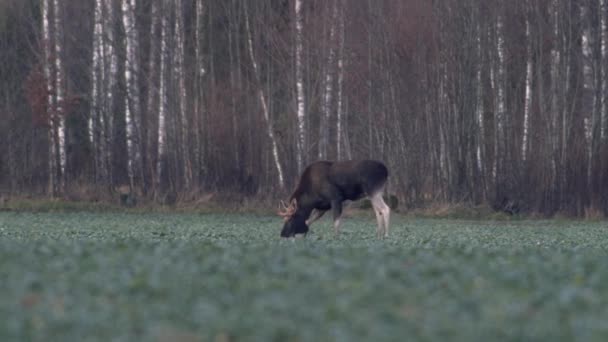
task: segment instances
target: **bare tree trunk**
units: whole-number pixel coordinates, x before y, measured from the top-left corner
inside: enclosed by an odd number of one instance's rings
[[[599,29],[600,33],[600,89],[601,87],[599,102],[600,100],[600,136],[602,141],[602,145],[605,145],[606,136],[608,111],[608,0],[599,0],[600,16],[600,25]]]
[[[593,53],[594,39],[591,30],[590,8],[584,2],[579,5],[580,15],[580,19],[583,27],[580,34],[581,44],[581,62],[583,82],[583,90],[581,107],[582,109],[582,119],[584,122],[584,130],[585,142],[587,146],[587,180],[590,185],[592,180],[593,159],[594,147],[597,143],[599,139],[599,134],[596,135],[597,130],[596,129],[601,123],[596,114],[596,95],[595,82],[594,51]]]
[[[495,107],[495,161],[494,165],[495,183],[497,187],[497,191],[503,191],[501,182],[504,181],[504,172],[503,166],[505,162],[505,126],[506,104],[505,96],[506,88],[506,82],[504,36],[504,18],[502,12],[498,16],[496,24],[496,55],[497,55],[495,71],[496,102]]]
[[[600,54],[599,58],[600,70],[600,137],[600,146],[597,152],[599,155],[599,162],[597,166],[598,170],[598,189],[595,190],[598,192],[598,207],[603,210],[604,215],[608,215],[608,195],[604,189],[608,186],[608,141],[607,137],[608,123],[608,35],[608,0],[599,0],[600,18]]]
[[[296,95],[297,109],[297,131],[296,148],[298,173],[302,172],[306,162],[307,148],[308,150],[307,141],[306,112],[304,86],[303,61],[303,25],[302,4],[303,0],[294,0],[295,14],[295,24],[296,28],[295,37],[296,44],[295,51],[296,87],[297,97]]]
[[[91,82],[91,110],[88,124],[89,132],[89,139],[93,150],[95,181],[97,184],[102,178],[102,168],[100,148],[101,144],[100,139],[100,122],[101,116],[100,109],[103,105],[101,83],[103,79],[103,57],[102,53],[103,35],[103,0],[95,0],[93,32]]]
[[[136,0],[122,0],[123,21],[123,25],[125,32],[126,58],[125,63],[125,83],[126,87],[125,106],[125,116],[127,147],[127,167],[129,183],[132,190],[135,186],[135,176],[141,173],[141,153],[140,114],[140,105],[138,80],[139,74],[138,49],[138,34],[135,21]]]
[[[558,126],[558,113],[560,113],[558,106],[558,102],[559,90],[558,86],[561,80],[559,79],[560,73],[561,54],[558,43],[560,36],[558,14],[558,0],[552,0],[550,8],[550,16],[552,19],[552,30],[554,45],[551,51],[550,71],[551,79],[551,98],[550,111],[548,114],[550,118],[549,122],[550,126],[549,131],[549,136],[551,156],[551,171],[553,184],[558,184],[558,175],[559,149],[558,144],[560,137]]]
[[[532,86],[533,72],[532,40],[530,30],[530,17],[528,14],[527,0],[526,2],[526,16],[525,20],[526,32],[526,67],[524,109],[523,129],[521,158],[524,163],[527,159],[529,138],[529,119],[532,100]]]
[[[537,64],[538,66],[535,71],[536,87],[536,93],[538,100],[538,116],[544,120],[547,117],[545,101],[545,81],[543,77],[543,70],[542,66],[546,64],[545,59],[544,50],[540,44],[536,51],[537,59]],[[539,3],[535,3],[536,21],[535,19],[537,30],[539,35],[543,32],[542,29],[543,28],[540,24],[540,19],[543,14],[541,9]],[[545,130],[546,127],[537,127],[536,130],[541,131]],[[545,147],[540,145],[535,147],[539,150],[541,150]],[[551,54],[549,57],[551,58]]]
[[[343,137],[346,131],[345,126],[344,113],[343,94],[344,72],[344,45],[345,41],[344,20],[344,4],[342,0],[340,6],[341,10],[339,18],[339,40],[337,68],[338,68],[338,79],[337,102],[336,144],[337,152],[337,160],[343,160],[343,148],[344,144]]]
[[[43,0],[42,9],[44,52],[43,68],[46,81],[48,122],[49,126],[48,137],[49,144],[48,163],[49,170],[48,189],[50,195],[54,197],[64,192],[65,186],[65,174],[67,158],[66,159],[65,136],[66,130],[65,125],[63,76],[62,43],[61,12],[59,0]]]
[[[44,57],[43,67],[46,82],[47,102],[46,108],[49,122],[48,139],[49,152],[48,155],[48,192],[53,197],[57,195],[57,185],[58,181],[56,160],[57,154],[55,140],[55,135],[56,129],[54,107],[55,109],[54,86],[53,79],[55,75],[52,71],[53,65],[51,57],[52,55],[52,43],[51,22],[52,18],[51,9],[51,0],[43,0],[42,9]]]
[[[61,20],[62,13],[59,0],[54,0],[54,31],[55,37],[54,41],[55,77],[55,107],[56,123],[57,149],[59,161],[58,177],[59,177],[58,191],[62,194],[65,192],[66,176],[66,169],[67,159],[65,137],[66,139],[66,132],[65,109],[64,107],[65,101],[63,59],[63,39],[62,18]]]
[[[249,23],[249,14],[245,8],[245,23],[246,27],[248,48],[253,70],[253,72],[258,88],[258,95],[262,109],[267,128],[267,133],[270,140],[274,162],[278,175],[279,187],[284,190],[285,186],[283,171],[280,161],[277,142],[274,133],[273,125],[271,120],[270,115],[261,83],[258,66],[253,49],[253,42],[251,30]]]
[[[477,167],[481,176],[481,181],[479,185],[483,188],[482,191],[483,196],[487,201],[487,171],[486,164],[487,160],[486,143],[486,131],[484,119],[485,106],[484,99],[484,94],[483,71],[486,64],[484,54],[484,50],[482,47],[482,38],[484,35],[480,23],[477,26],[476,38],[477,42],[477,57],[479,61],[476,74],[476,86],[477,90],[476,97],[476,105],[477,133],[478,133],[476,150],[477,162]]]
[[[166,76],[168,65],[168,31],[168,20],[167,15],[164,10],[160,14],[161,30],[160,53],[160,61],[159,70],[160,74],[158,104],[158,122],[157,149],[156,172],[156,178],[155,182],[156,186],[156,197],[158,199],[164,189],[162,188],[165,169],[166,139],[166,117],[167,105],[166,101],[167,91],[167,83]]]
[[[100,88],[102,92],[100,93],[101,99],[99,122],[100,137],[99,141],[100,145],[100,152],[101,166],[103,174],[103,182],[107,185],[113,185],[113,150],[114,130],[115,102],[118,98],[115,94],[118,74],[118,60],[114,44],[117,44],[115,33],[115,19],[114,2],[111,0],[105,0],[102,6],[102,40],[100,46],[100,53],[103,57],[101,70],[103,71]]]
[[[330,120],[332,108],[333,85],[336,42],[335,42],[338,8],[338,1],[334,0],[330,22],[330,29],[328,43],[328,50],[327,63],[325,67],[324,86],[324,90],[321,111],[321,117],[319,127],[318,159],[323,160],[328,158],[328,152],[330,125]]]
[[[194,167],[198,172],[197,181],[200,181],[199,177],[201,172],[204,168],[204,155],[203,157],[204,150],[202,143],[203,139],[201,138],[202,132],[204,107],[203,78],[206,72],[204,65],[202,46],[203,46],[203,20],[205,12],[205,8],[203,2],[206,0],[196,0],[195,41],[195,80],[194,85],[195,89],[194,100],[194,123],[193,121],[194,137],[195,142],[194,145]]]
[[[180,145],[182,166],[183,174],[182,173],[184,187],[188,190],[191,189],[192,177],[192,165],[190,157],[189,124],[186,110],[188,97],[185,80],[184,64],[185,54],[185,37],[183,15],[183,5],[182,0],[175,0],[175,8],[176,14],[174,35],[175,35],[176,48],[175,58],[176,60],[174,74],[177,79],[178,102],[178,106],[181,129]]]
[[[238,31],[238,23],[232,10],[235,10],[234,1],[230,0],[228,5],[225,7],[229,8],[228,17],[229,22],[228,37],[228,50],[230,70],[230,88],[233,93],[238,91],[237,86],[236,78],[238,71],[237,62],[238,60],[235,55],[235,50],[239,49],[234,47],[239,44],[234,37]],[[234,159],[235,164],[234,165],[235,169],[239,169],[244,165],[241,165],[239,137],[239,129],[238,120],[239,114],[237,110],[237,101],[236,96],[231,96],[230,99],[232,126],[232,132]],[[238,84],[240,87],[240,82]]]
[[[151,0],[151,10],[150,14],[151,18],[150,33],[150,45],[148,58],[147,62],[148,66],[146,104],[146,136],[141,138],[146,140],[146,148],[144,161],[145,167],[144,173],[146,176],[146,185],[150,185],[155,197],[159,190],[157,187],[157,178],[156,169],[157,165],[158,139],[158,98],[159,94],[157,82],[159,78],[158,74],[159,66],[158,59],[159,55],[159,43],[158,34],[160,9],[158,0]],[[144,185],[144,192],[148,188]]]
[[[372,109],[373,105],[372,103],[373,95],[372,93],[373,85],[372,77],[373,73],[373,48],[373,40],[372,23],[375,22],[372,3],[372,0],[368,0],[368,9],[369,21],[368,25],[371,25],[368,29],[368,47],[367,66],[368,70],[367,83],[367,103],[368,125],[367,129],[368,131],[368,156],[371,158],[373,155],[373,113]]]

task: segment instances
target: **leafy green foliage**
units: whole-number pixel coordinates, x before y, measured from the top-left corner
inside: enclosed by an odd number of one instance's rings
[[[608,337],[608,269],[604,264],[608,242],[603,222],[541,221],[493,222],[395,218],[389,240],[375,239],[375,221],[367,216],[345,219],[341,236],[334,237],[328,219],[314,225],[308,238],[279,239],[280,221],[273,217],[249,215],[133,213],[22,213],[0,212],[0,340],[46,341],[171,340],[345,341],[418,340],[603,340]]]

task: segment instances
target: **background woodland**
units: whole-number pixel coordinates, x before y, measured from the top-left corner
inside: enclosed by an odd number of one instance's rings
[[[389,189],[408,209],[438,203],[482,204],[550,215],[560,213],[579,216],[608,214],[608,13],[607,0],[88,0],[1,0],[0,5],[0,193],[17,196],[99,199],[125,185],[140,198],[158,201],[191,201],[210,193],[231,193],[239,196],[283,198],[293,188],[300,172],[311,160],[370,158],[385,161],[391,172]]]

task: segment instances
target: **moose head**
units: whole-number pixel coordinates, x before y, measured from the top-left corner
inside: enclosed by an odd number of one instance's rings
[[[282,202],[281,203],[281,207],[278,213],[279,216],[283,217],[284,221],[283,227],[281,231],[281,237],[289,237],[294,236],[298,234],[302,234],[306,235],[308,233],[309,229],[306,218],[301,215],[296,215],[297,211],[297,201],[294,197],[290,202],[289,206]]]

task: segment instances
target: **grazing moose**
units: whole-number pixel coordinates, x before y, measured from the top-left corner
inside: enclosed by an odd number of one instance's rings
[[[283,209],[278,214],[284,218],[285,222],[280,237],[291,237],[297,234],[307,234],[310,224],[318,219],[331,208],[333,214],[335,235],[339,233],[340,219],[342,212],[342,203],[346,200],[356,200],[366,197],[370,199],[377,218],[377,237],[387,237],[389,232],[389,224],[390,208],[384,201],[382,196],[387,181],[388,171],[383,163],[371,160],[363,160],[359,161],[320,161],[313,163],[306,168],[301,176],[297,187],[289,199],[289,206],[283,204]]]

